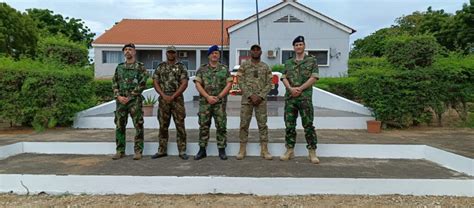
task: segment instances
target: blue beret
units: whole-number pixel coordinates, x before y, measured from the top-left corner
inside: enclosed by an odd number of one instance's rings
[[[304,37],[303,36],[299,36],[297,37],[293,40],[292,46],[293,45],[294,47],[295,44],[299,42],[303,42],[304,44]]]
[[[217,51],[219,51],[219,47],[216,45],[211,46],[208,50],[207,55],[208,57],[212,52]]]

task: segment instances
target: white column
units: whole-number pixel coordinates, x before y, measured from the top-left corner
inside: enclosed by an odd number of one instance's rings
[[[162,62],[166,61],[167,60],[166,53],[166,49],[162,49]]]
[[[202,50],[198,49],[196,51],[196,69],[200,67],[201,63],[201,51]]]

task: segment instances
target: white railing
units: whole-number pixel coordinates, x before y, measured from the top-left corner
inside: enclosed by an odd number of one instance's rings
[[[188,70],[188,77],[190,77],[195,76],[197,71],[195,70]]]

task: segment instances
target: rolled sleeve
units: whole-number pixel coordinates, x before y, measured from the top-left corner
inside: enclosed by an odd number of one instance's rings
[[[189,78],[186,66],[183,65],[181,69],[180,78],[180,80],[187,79],[185,80],[189,80]]]

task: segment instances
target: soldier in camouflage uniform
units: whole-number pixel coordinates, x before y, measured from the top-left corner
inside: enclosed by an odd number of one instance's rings
[[[319,71],[316,58],[310,55],[304,55],[305,45],[304,36],[299,36],[292,42],[296,56],[285,62],[285,70],[281,78],[286,88],[285,101],[285,108],[284,117],[286,129],[286,145],[287,151],[279,158],[284,161],[291,159],[294,155],[294,148],[296,141],[296,122],[298,115],[298,111],[301,116],[302,123],[304,130],[307,143],[307,148],[309,152],[309,158],[312,163],[318,164],[319,160],[316,155],[317,138],[314,125],[313,126],[314,110],[312,102],[312,86],[319,78]]]
[[[120,63],[117,67],[112,81],[113,85],[113,90],[116,101],[115,121],[116,127],[116,153],[112,159],[116,160],[125,156],[126,136],[126,127],[128,119],[129,112],[136,130],[134,150],[135,154],[133,160],[140,160],[142,156],[144,141],[144,125],[142,106],[143,97],[142,93],[146,86],[146,81],[148,77],[144,64],[136,61],[135,56],[136,53],[134,44],[130,43],[125,45],[122,50],[126,59],[125,63]]]
[[[240,89],[242,90],[242,94],[240,119],[240,149],[238,155],[235,157],[239,160],[243,159],[246,155],[246,147],[248,139],[248,131],[253,111],[255,110],[255,115],[259,129],[261,148],[261,156],[270,161],[272,157],[267,148],[268,142],[267,110],[267,95],[272,87],[272,72],[269,66],[266,63],[259,61],[262,53],[261,47],[256,44],[250,47],[251,60],[243,63],[240,67],[237,73],[239,80]]]
[[[210,47],[207,54],[210,62],[199,67],[194,80],[196,87],[200,94],[199,105],[199,113],[198,113],[200,129],[199,130],[199,144],[200,148],[198,153],[194,159],[199,160],[207,156],[206,149],[209,138],[209,130],[211,122],[211,118],[213,117],[217,131],[216,132],[216,137],[219,154],[220,159],[224,160],[228,159],[225,152],[226,142],[226,127],[227,121],[226,110],[227,96],[232,84],[232,79],[228,67],[218,62],[220,57],[219,47],[215,45]]]
[[[167,61],[161,63],[154,72],[153,77],[155,89],[160,96],[159,99],[158,120],[160,124],[159,135],[159,145],[158,152],[150,158],[154,159],[167,156],[167,145],[169,136],[168,128],[169,128],[171,116],[173,116],[174,121],[177,131],[177,144],[180,158],[187,160],[188,158],[186,151],[186,135],[184,122],[186,114],[185,110],[183,93],[188,85],[188,75],[186,66],[177,60],[177,52],[175,46],[169,46],[166,53],[167,57]]]

